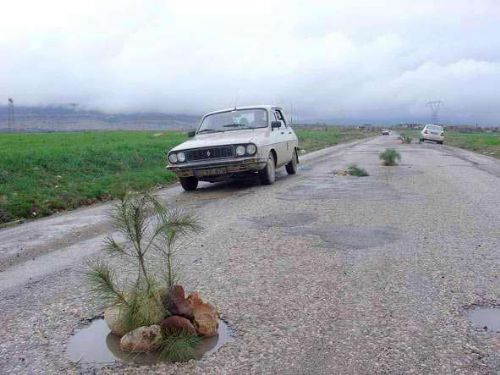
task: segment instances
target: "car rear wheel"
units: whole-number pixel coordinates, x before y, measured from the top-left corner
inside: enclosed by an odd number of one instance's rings
[[[272,153],[270,153],[268,159],[267,163],[265,168],[260,171],[259,172],[259,177],[262,184],[266,185],[270,185],[274,183],[275,181],[275,162],[274,157]]]
[[[198,185],[198,179],[195,177],[191,177],[181,177],[180,180],[181,185],[185,191],[195,191]]]
[[[297,166],[298,156],[296,151],[295,149],[292,156],[292,160],[286,165],[286,170],[289,175],[291,175],[296,174],[297,170]]]

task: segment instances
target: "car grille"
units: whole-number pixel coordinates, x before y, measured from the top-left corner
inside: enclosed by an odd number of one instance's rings
[[[233,157],[233,146],[224,146],[222,147],[216,147],[191,150],[185,152],[187,161],[211,160],[212,159],[228,158]]]

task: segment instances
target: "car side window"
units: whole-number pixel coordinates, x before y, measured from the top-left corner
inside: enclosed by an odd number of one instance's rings
[[[287,125],[286,122],[282,113],[280,110],[275,110],[274,113],[274,115],[276,119],[276,121],[280,121],[281,123],[281,127],[285,127],[286,129]]]

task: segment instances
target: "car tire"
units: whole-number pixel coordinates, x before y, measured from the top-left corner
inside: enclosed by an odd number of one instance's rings
[[[272,153],[270,153],[268,159],[267,163],[265,168],[259,171],[259,177],[262,184],[266,185],[270,185],[274,183],[275,181],[275,161],[274,157]]]
[[[296,174],[297,170],[298,156],[296,151],[295,149],[292,156],[292,160],[287,164],[286,165],[286,170],[289,175],[291,175]]]
[[[192,177],[181,177],[180,180],[181,185],[185,191],[195,191],[198,185],[198,180],[196,177],[190,176]]]

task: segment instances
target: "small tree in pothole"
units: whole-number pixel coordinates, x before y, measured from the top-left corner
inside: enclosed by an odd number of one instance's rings
[[[364,177],[369,176],[368,172],[364,169],[358,166],[356,165],[358,164],[350,164],[347,169],[347,173],[352,176],[360,177]]]
[[[117,308],[120,313],[115,317],[119,322],[117,332],[121,335],[140,327],[158,324],[170,314],[164,303],[166,291],[176,283],[178,279],[175,255],[183,243],[180,240],[200,231],[201,227],[195,217],[178,209],[166,208],[150,195],[134,193],[125,195],[115,207],[112,216],[113,227],[123,236],[124,242],[118,242],[114,237],[108,237],[105,242],[105,249],[108,253],[125,261],[132,266],[132,277],[117,278],[117,270],[109,263],[101,259],[91,263],[88,275],[93,291],[106,303]],[[181,331],[179,335],[165,335],[159,345],[163,356],[175,360],[184,359],[190,356],[185,354],[199,341],[196,336]]]
[[[401,159],[401,155],[397,150],[390,148],[388,148],[378,156],[383,161],[383,165],[388,166],[396,166]]]
[[[404,133],[402,133],[399,137],[399,138],[403,144],[411,144],[412,142],[412,137]]]

